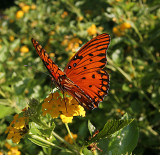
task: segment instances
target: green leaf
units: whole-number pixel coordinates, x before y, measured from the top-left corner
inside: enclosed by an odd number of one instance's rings
[[[129,155],[135,148],[137,144],[139,135],[139,132],[136,121],[133,121],[133,122],[121,130],[116,132],[116,133],[111,136],[113,137],[102,139],[99,144],[98,147],[103,150],[102,154],[106,154],[117,155],[126,154],[128,152]]]
[[[92,133],[94,132],[96,128],[94,127],[90,121],[89,119],[88,121],[88,127],[91,137],[93,134]]]
[[[42,135],[41,131],[39,130],[40,126],[33,122],[31,122],[30,127],[30,132],[33,134],[37,134],[35,135],[39,134],[37,135]]]
[[[94,142],[96,142],[101,139],[104,138],[105,138],[111,135],[117,131],[123,128],[129,124],[134,120],[132,119],[124,120],[120,119],[122,120],[112,120],[107,122],[102,130],[94,137],[87,143],[90,144]]]
[[[6,106],[0,105],[1,112],[0,113],[0,119],[1,119],[13,113],[14,111],[12,107],[8,107]]]
[[[42,142],[42,141],[29,137],[31,138],[27,138],[35,144],[39,146],[48,148],[52,146],[50,145]]]

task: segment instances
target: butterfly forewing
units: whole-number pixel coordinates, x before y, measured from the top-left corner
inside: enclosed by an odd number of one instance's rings
[[[104,67],[106,64],[107,59],[106,58],[106,51],[109,45],[110,41],[110,37],[108,34],[104,33],[104,34],[99,35],[88,42],[76,53],[70,61],[65,68],[64,72],[65,72],[68,77],[72,80],[72,77],[78,74],[82,74],[95,71],[96,70],[98,70]]]
[[[64,71],[63,73],[58,67],[52,60],[46,52],[45,49],[44,50],[40,44],[39,46],[39,43],[35,40],[32,38],[32,40],[31,40],[33,44],[33,45],[35,48],[37,52],[44,64],[47,69],[52,77],[55,81],[56,82],[58,82],[58,78],[63,75],[64,75]]]

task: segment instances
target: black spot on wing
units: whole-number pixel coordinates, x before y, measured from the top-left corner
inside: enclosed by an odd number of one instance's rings
[[[89,56],[93,56],[92,52],[91,54],[90,52]]]

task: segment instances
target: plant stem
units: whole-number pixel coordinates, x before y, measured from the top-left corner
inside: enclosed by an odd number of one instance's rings
[[[73,137],[69,128],[68,123],[65,123],[66,128],[73,142],[76,146],[77,148],[78,146],[73,138]]]
[[[130,82],[131,82],[131,77],[119,67],[108,57],[107,59],[109,63],[113,66],[120,72],[121,72],[122,75]]]

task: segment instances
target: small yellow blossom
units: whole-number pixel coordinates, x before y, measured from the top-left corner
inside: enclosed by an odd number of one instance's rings
[[[21,7],[25,6],[25,3],[21,2],[22,3],[19,3],[20,8]]]
[[[61,113],[60,117],[63,123],[72,123],[72,121],[73,117],[71,116],[70,118],[68,115],[68,117],[62,114]]]
[[[56,31],[59,31],[60,27],[59,25],[56,25],[55,28]]]
[[[21,155],[21,153],[18,149],[18,147],[14,146],[16,147],[11,147],[10,150],[7,154],[8,155]]]
[[[50,31],[49,35],[54,35],[55,33],[55,31]]]
[[[64,137],[64,138],[68,143],[73,144],[73,141],[69,134]],[[77,134],[73,134],[71,131],[71,134],[74,140],[76,141],[77,137],[78,137]]]
[[[24,16],[24,12],[21,10],[20,10],[16,12],[16,18],[19,19],[23,17]]]
[[[50,53],[49,56],[51,57],[55,57],[55,53]]]
[[[112,21],[116,22],[118,20],[114,17],[113,16]]]
[[[58,92],[51,94],[45,99],[43,104],[42,105],[42,109],[43,115],[50,114],[53,118],[57,118],[59,115],[62,120],[62,122],[67,123],[71,123],[73,118],[73,116],[80,116],[84,117],[85,115],[85,111],[83,107],[79,105],[77,101],[71,96],[70,97],[66,97],[66,93],[64,98],[61,97]]]
[[[33,28],[37,26],[37,21],[33,21],[31,24],[32,29]]]
[[[9,40],[12,41],[14,40],[14,36],[9,36]]]
[[[61,43],[62,46],[66,46],[68,44],[69,40],[68,39],[64,39]]]
[[[29,5],[24,5],[22,8],[22,10],[26,13],[29,11],[30,7]]]
[[[62,56],[60,56],[56,59],[59,61],[62,60]]]
[[[88,28],[87,31],[89,35],[95,35],[97,32],[96,25],[94,24],[92,24],[91,27]]]
[[[115,27],[113,27],[113,33],[118,36],[121,36],[125,34],[126,33],[124,33],[126,29],[130,29],[131,28],[131,24],[126,22],[124,23],[120,24],[122,25],[118,25]]]
[[[97,28],[101,31],[105,30],[104,29],[104,27],[100,26]]]
[[[10,149],[12,147],[9,143],[5,143],[5,147],[8,149]]]
[[[119,27],[117,26],[118,27],[113,27],[113,30],[112,30],[115,35],[120,36],[123,34],[119,31]]]
[[[8,129],[4,132],[7,134],[8,133],[7,139],[12,139],[13,142],[18,144],[19,143],[21,138],[28,132],[28,128],[27,126],[29,119],[28,117],[19,117],[19,116],[17,113],[14,117],[14,119],[7,128]]]
[[[24,45],[24,46],[21,47],[20,50],[21,53],[25,53],[29,52],[29,48],[28,47]]]
[[[82,42],[80,39],[76,38],[72,38],[71,40],[66,39],[62,40],[64,41],[60,44],[64,46],[67,45],[66,49],[64,50],[69,51],[75,52],[79,46],[79,45],[83,43]]]
[[[0,47],[1,48],[2,48],[1,44]]]
[[[35,10],[36,9],[36,5],[34,4],[32,4],[31,7],[32,10]]]
[[[130,29],[131,28],[131,24],[130,23],[126,23],[126,22],[120,25],[120,30],[123,31],[126,29]]]
[[[82,21],[84,17],[82,16],[81,16],[77,17],[77,19],[78,21]]]
[[[118,114],[119,113],[122,115],[124,115],[125,112],[119,109],[116,110]]]
[[[67,16],[68,16],[68,12],[66,11],[64,11],[62,15],[61,13],[61,17],[64,18]]]

